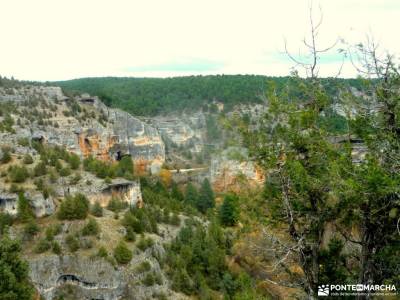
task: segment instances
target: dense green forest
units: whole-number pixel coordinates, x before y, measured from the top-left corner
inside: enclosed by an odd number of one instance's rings
[[[99,96],[107,105],[123,109],[135,115],[152,116],[176,111],[200,109],[215,100],[225,104],[225,109],[229,111],[234,105],[241,103],[258,103],[262,101],[262,97],[271,85],[275,85],[278,91],[283,91],[290,86],[289,95],[298,98],[302,96],[298,94],[301,89],[295,87],[292,77],[271,77],[255,75],[211,75],[209,76],[196,76],[165,78],[120,78],[116,77],[86,78],[56,82],[55,83],[63,88],[67,93],[84,92]],[[320,80],[329,94],[336,95],[339,86],[351,86],[361,90],[362,82],[358,79],[339,79],[327,78]]]

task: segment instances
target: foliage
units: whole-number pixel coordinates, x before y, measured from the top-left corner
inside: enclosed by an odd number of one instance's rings
[[[219,218],[221,223],[225,226],[233,226],[237,223],[239,215],[238,202],[238,197],[233,194],[229,194],[224,197],[224,200],[219,210]]]
[[[118,78],[114,77],[94,78],[85,78],[67,81],[57,82],[64,89],[88,93],[100,96],[104,103],[110,106],[121,108],[136,115],[145,115],[150,116],[184,110],[196,110],[202,108],[215,112],[214,99],[225,104],[225,110],[230,110],[235,104],[252,103],[260,103],[263,91],[268,89],[271,81],[276,85],[279,91],[283,90],[293,80],[289,77],[272,77],[249,75],[210,75],[208,76],[195,76],[168,78]],[[323,81],[323,85],[328,87],[328,91],[334,96],[337,92],[336,85],[341,84],[360,88],[361,80],[353,79],[348,80],[327,78]],[[296,85],[290,91],[291,96],[301,97],[301,93]]]
[[[91,214],[96,217],[102,217],[103,215],[103,209],[100,204],[99,202],[95,202],[91,208]]]
[[[65,241],[69,250],[72,252],[76,252],[80,247],[80,245],[79,241],[76,237],[71,234],[70,234],[66,236]]]
[[[86,218],[89,210],[89,202],[85,196],[81,194],[77,194],[74,196],[67,196],[61,204],[57,215],[60,220],[65,220],[84,219]]]
[[[130,262],[132,258],[132,252],[126,245],[123,241],[120,241],[119,243],[114,250],[114,257],[119,264],[126,264]]]
[[[124,201],[118,197],[114,197],[114,195],[109,202],[107,206],[107,209],[117,213],[118,212],[123,210],[127,208],[128,207],[128,203]]]
[[[228,276],[233,283],[229,285],[229,292],[225,295],[234,294],[238,291],[239,285],[235,283],[236,279],[229,273],[224,256],[229,252],[230,242],[225,235],[217,223],[213,221],[209,226],[207,230],[201,225],[192,221],[186,224],[180,231],[176,238],[167,248],[167,255],[166,259],[167,273],[170,277],[172,281],[172,289],[189,295],[202,293],[206,290],[212,289],[224,292],[225,286]]]
[[[29,277],[28,264],[20,258],[21,248],[20,244],[16,241],[11,239],[5,234],[0,241],[0,299],[19,300],[29,300],[33,298],[34,289],[30,283]]]
[[[9,214],[5,212],[0,212],[0,236],[2,236],[6,231],[7,233],[7,228],[11,226],[13,223],[13,217]]]
[[[210,183],[206,177],[203,182],[200,189],[198,199],[197,197],[196,206],[197,208],[200,212],[205,213],[209,208],[213,208],[215,206],[214,193],[210,184]]]
[[[91,218],[90,218],[86,225],[82,228],[82,235],[96,235],[100,233],[100,229],[99,225],[95,219]]]
[[[11,181],[17,183],[21,183],[25,182],[28,177],[29,177],[29,173],[25,166],[16,166],[18,165],[9,167],[9,177]]]
[[[34,215],[33,211],[28,199],[25,197],[24,193],[20,192],[18,196],[17,207],[17,211],[18,219],[22,221],[23,222],[28,222],[28,221],[33,219]]]

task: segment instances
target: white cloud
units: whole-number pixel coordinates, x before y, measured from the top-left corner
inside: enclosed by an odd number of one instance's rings
[[[0,27],[2,31],[2,45],[0,49],[0,74],[29,80],[54,80],[90,76],[170,76],[196,74],[235,73],[277,75],[288,75],[291,63],[278,54],[283,51],[283,37],[287,38],[291,50],[296,52],[308,27],[308,0],[168,0],[149,0],[145,1],[125,0],[35,0],[0,0]],[[368,31],[372,31],[383,46],[394,52],[400,52],[400,42],[396,37],[396,31],[400,26],[400,2],[392,0],[315,0],[314,7],[321,3],[325,20],[320,35],[320,44],[327,45],[339,35],[352,43],[361,41]],[[211,67],[209,71],[197,68],[173,68],[173,62],[215,62],[217,66]],[[329,61],[326,65],[327,72],[320,71],[322,75],[329,75],[338,65]],[[355,72],[348,67],[343,75],[352,76]],[[165,69],[167,65],[171,66],[170,70]]]

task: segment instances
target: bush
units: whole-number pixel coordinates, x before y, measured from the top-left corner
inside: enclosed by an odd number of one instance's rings
[[[142,262],[137,268],[137,272],[139,273],[142,273],[147,272],[151,270],[151,264],[147,261]]]
[[[132,258],[132,251],[127,247],[125,243],[121,241],[116,247],[114,250],[114,257],[119,264],[126,264],[130,262]]]
[[[61,168],[59,171],[59,173],[61,177],[65,177],[71,175],[71,169],[68,167],[63,167],[65,168]]]
[[[40,239],[34,250],[36,254],[37,253],[42,253],[48,251],[51,247],[51,246],[50,242],[46,239]]]
[[[107,206],[107,210],[108,209],[114,212],[118,212],[128,207],[128,203],[127,203],[123,201],[119,198],[115,197],[112,197]]]
[[[86,236],[89,235],[96,235],[100,232],[100,228],[96,220],[92,218],[90,219],[89,219],[88,223],[83,227],[82,231],[82,235]]]
[[[155,278],[153,274],[151,273],[150,273],[146,274],[146,275],[142,281],[143,284],[147,286],[153,286],[155,283]]]
[[[12,158],[10,153],[7,149],[6,152],[4,149],[3,151],[3,155],[0,161],[1,161],[1,163],[5,164],[11,161]]]
[[[85,219],[87,216],[89,209],[89,202],[85,196],[81,194],[78,194],[73,197],[69,196],[61,203],[60,208],[57,215],[59,219],[64,220]]]
[[[46,238],[48,241],[52,241],[54,238],[54,236],[58,235],[62,230],[62,225],[60,224],[55,224],[55,225],[48,227],[45,232]]]
[[[37,224],[32,220],[24,226],[23,231],[24,239],[28,240],[32,240],[32,239],[40,230]]]
[[[79,248],[79,240],[71,234],[66,237],[65,241],[68,247],[71,252],[76,252]]]
[[[103,247],[100,247],[98,251],[97,256],[100,257],[104,258],[108,256],[108,253],[106,249],[102,246]]]
[[[154,243],[153,239],[149,237],[147,238],[142,237],[140,241],[138,242],[137,246],[140,250],[144,251],[149,248],[153,246],[154,244]]]
[[[129,242],[134,242],[136,239],[136,235],[132,227],[128,227],[127,229],[126,227],[126,231],[125,240]]]
[[[10,214],[6,213],[0,212],[0,235],[4,234],[6,230],[6,228],[12,225],[13,223],[13,218]]]
[[[68,161],[69,164],[71,169],[74,170],[78,169],[80,165],[80,160],[79,156],[73,153],[72,152],[69,156]]]
[[[60,245],[57,241],[53,241],[52,245],[52,249],[53,253],[54,253],[58,255],[62,253],[62,250]]]
[[[12,182],[19,183],[25,182],[25,180],[29,177],[29,173],[25,166],[13,166],[9,168],[9,177]]]
[[[46,163],[42,161],[35,166],[33,172],[35,177],[43,176],[47,174],[47,170]]]
[[[76,185],[82,178],[80,174],[78,173],[76,173],[70,180],[70,185]]]
[[[25,154],[23,158],[23,163],[26,164],[31,164],[33,163],[33,159],[31,155],[29,154]]]
[[[22,221],[22,222],[26,222],[32,220],[34,215],[31,207],[29,201],[22,192],[20,192],[18,197],[17,208],[18,214],[17,212],[18,219]]]
[[[226,195],[222,204],[219,210],[219,218],[221,222],[224,226],[234,226],[237,222],[239,214],[238,205],[238,199],[236,195],[230,194],[232,195]]]
[[[103,209],[100,204],[99,202],[95,202],[91,209],[91,214],[94,216],[98,217],[102,217],[103,215]]]

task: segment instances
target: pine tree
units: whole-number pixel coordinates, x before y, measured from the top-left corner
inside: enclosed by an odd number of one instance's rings
[[[121,264],[126,264],[130,262],[132,258],[132,251],[130,250],[129,249],[123,241],[120,241],[119,243],[114,250],[114,256],[117,262]]]
[[[237,223],[239,214],[238,203],[238,199],[236,195],[231,194],[225,196],[223,203],[220,208],[219,212],[219,216],[221,223],[225,226],[233,226]]]
[[[214,193],[210,184],[210,183],[207,178],[204,180],[200,189],[199,195],[196,204],[196,206],[201,213],[205,213],[209,208],[213,208],[215,206]]]
[[[179,201],[183,201],[184,199],[184,197],[177,184],[175,183],[177,182],[172,182],[171,195],[172,198],[177,200]]]
[[[195,186],[190,182],[189,182],[186,187],[185,196],[185,201],[186,203],[195,207],[198,200],[198,192]]]
[[[18,217],[22,222],[26,222],[32,219],[34,215],[31,207],[29,201],[21,191],[18,196],[17,209],[18,213]]]
[[[10,239],[6,234],[0,241],[0,299],[30,300],[32,299],[34,290],[30,283],[28,269],[28,264],[20,258],[21,246],[17,241]]]

